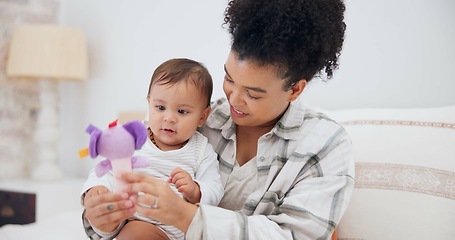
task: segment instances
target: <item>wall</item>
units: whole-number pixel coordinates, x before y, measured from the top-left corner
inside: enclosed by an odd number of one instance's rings
[[[88,135],[84,131],[89,122],[102,128],[117,117],[118,112],[130,110],[145,111],[147,107],[146,96],[150,77],[154,69],[163,61],[175,57],[184,57],[193,58],[205,63],[215,79],[214,88],[218,90],[214,93],[214,97],[222,97],[220,80],[223,76],[223,65],[229,49],[229,37],[221,26],[225,1],[156,1],[138,0],[134,1],[80,0],[76,1],[67,0],[62,1],[61,24],[85,30],[89,47],[89,79],[84,83],[61,83],[61,125],[66,133],[62,138],[60,149],[63,170],[71,175],[85,176],[88,169],[97,162],[89,158],[78,159],[77,151],[88,144]]]
[[[34,166],[35,152],[33,136],[37,114],[40,108],[39,103],[39,99],[38,82],[20,78],[10,79],[6,78],[5,68],[8,50],[15,25],[34,23],[53,24],[57,22],[58,16],[59,2],[56,0],[22,0],[20,1],[0,1],[0,179],[7,178],[23,177],[28,176],[30,169]]]
[[[118,112],[128,110],[146,110],[145,97],[150,76],[154,68],[164,60],[174,57],[188,57],[204,62],[212,73],[215,81],[214,97],[222,97],[221,80],[223,76],[223,65],[229,49],[229,34],[222,28],[223,12],[227,1],[179,1],[175,0],[159,1],[137,0],[133,1],[93,0],[62,0],[61,24],[79,28],[86,32],[89,45],[90,65],[90,77],[86,83],[63,83],[61,90],[61,124],[66,133],[63,137],[61,146],[62,166],[69,175],[84,176],[95,161],[89,159],[77,160],[77,151],[88,143],[88,136],[83,131],[88,123],[104,126],[115,118]],[[331,109],[369,107],[428,107],[455,104],[455,80],[450,70],[455,64],[455,27],[455,0],[397,0],[363,1],[347,0],[346,22],[348,26],[340,68],[333,79],[326,83],[314,81],[302,96],[306,102],[317,107]]]
[[[451,70],[455,64],[455,26],[455,0],[438,0],[434,1],[420,0],[398,0],[364,1],[347,0],[346,16],[347,28],[346,39],[341,59],[341,66],[334,79],[327,84],[318,83],[310,88],[306,97],[310,103],[326,108],[381,107],[422,107],[443,106],[455,103],[455,77]]]

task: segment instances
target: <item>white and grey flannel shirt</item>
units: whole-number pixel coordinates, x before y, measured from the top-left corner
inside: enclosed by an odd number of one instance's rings
[[[354,186],[354,164],[351,141],[344,128],[323,114],[304,107],[300,102],[291,105],[272,130],[259,138],[257,153],[257,174],[260,187],[250,195],[240,211],[233,211],[201,204],[196,215],[191,224],[186,236],[188,240],[213,239],[248,239],[253,240],[276,239],[329,239],[340,220],[348,205]],[[229,105],[225,99],[221,99],[212,104],[212,113],[201,131],[208,139],[218,154],[222,183],[225,184],[234,166],[236,145],[235,126],[229,115]],[[238,196],[224,196],[233,199]]]

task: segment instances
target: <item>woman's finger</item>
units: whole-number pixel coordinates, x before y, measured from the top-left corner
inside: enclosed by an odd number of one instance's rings
[[[131,200],[127,200],[125,201],[111,202],[103,204],[102,204],[97,207],[100,213],[99,215],[102,215],[109,214],[116,211],[128,209],[134,206],[134,204]]]
[[[157,180],[154,178],[143,174],[137,173],[123,173],[120,177],[120,179],[128,183],[144,182],[145,181],[153,183],[154,180]]]
[[[129,199],[128,198],[128,194],[126,193],[121,193],[119,194],[104,194],[96,196],[87,197],[84,202],[85,208],[92,208],[101,204],[106,203],[115,202],[125,200]]]
[[[162,210],[159,207],[159,199],[158,197],[158,201],[155,209],[152,204],[152,206],[147,206],[139,204],[136,207],[136,211],[140,214],[144,216],[147,216],[152,217],[156,216],[156,211],[158,210]]]
[[[127,191],[131,193],[141,192],[150,194],[155,195],[159,195],[160,189],[161,189],[165,186],[168,187],[168,183],[165,181],[149,176],[144,175],[139,173],[126,173],[122,175],[121,179],[127,182],[128,183],[130,183],[127,188]]]
[[[134,204],[131,200],[127,199],[123,199],[119,194],[107,194],[100,196],[91,198],[87,205],[91,207],[86,207],[85,217],[90,221],[92,225],[102,230],[114,230],[116,226],[126,219],[132,216],[136,212]],[[120,200],[116,201],[102,201],[105,200],[116,200],[120,196]]]
[[[158,197],[150,194],[139,194],[137,200],[137,204],[138,204],[143,207],[153,208],[157,208],[158,206],[158,201],[159,203]]]
[[[86,212],[86,216],[90,221],[93,226],[100,226],[97,228],[101,228],[104,226],[114,226],[112,227],[118,226],[119,223],[126,219],[130,217],[134,214],[136,210],[133,208],[129,208],[125,209],[109,212],[107,214],[99,215],[95,217],[90,217]],[[115,229],[111,229],[109,230],[113,230]]]
[[[121,201],[107,202],[101,203],[92,207],[88,207],[86,208],[86,212],[87,218],[91,220],[97,218],[107,215],[110,215],[114,213],[124,211],[126,210],[128,212],[132,211],[134,214],[134,203],[130,200],[119,200]]]

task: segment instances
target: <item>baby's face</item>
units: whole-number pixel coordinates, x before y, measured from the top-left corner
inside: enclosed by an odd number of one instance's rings
[[[206,119],[210,111],[206,104],[207,102],[206,98],[202,95],[200,90],[189,81],[182,81],[172,85],[167,85],[153,84],[151,90],[149,100],[149,126],[153,132],[157,145],[163,150],[171,150],[180,148],[184,142],[188,140],[194,133],[197,127],[202,125]]]

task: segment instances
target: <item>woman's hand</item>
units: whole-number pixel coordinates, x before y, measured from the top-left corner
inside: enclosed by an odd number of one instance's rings
[[[176,168],[172,171],[170,179],[168,181],[169,183],[173,183],[179,192],[190,202],[194,204],[200,202],[201,195],[199,185],[196,183],[188,172],[180,168]]]
[[[85,218],[90,221],[90,224],[94,227],[104,232],[112,232],[119,226],[121,222],[129,218],[135,213],[135,209],[133,201],[130,200],[127,193],[121,193],[113,194],[105,186],[96,186],[87,191],[84,198]]]
[[[184,232],[186,232],[197,210],[197,206],[185,201],[172,190],[167,182],[156,178],[138,173],[126,173],[122,175],[121,179],[127,183],[129,183],[128,192],[133,195],[133,194],[137,195],[136,211],[144,216],[155,219],[165,224],[172,225]],[[136,194],[141,191],[144,194]]]

